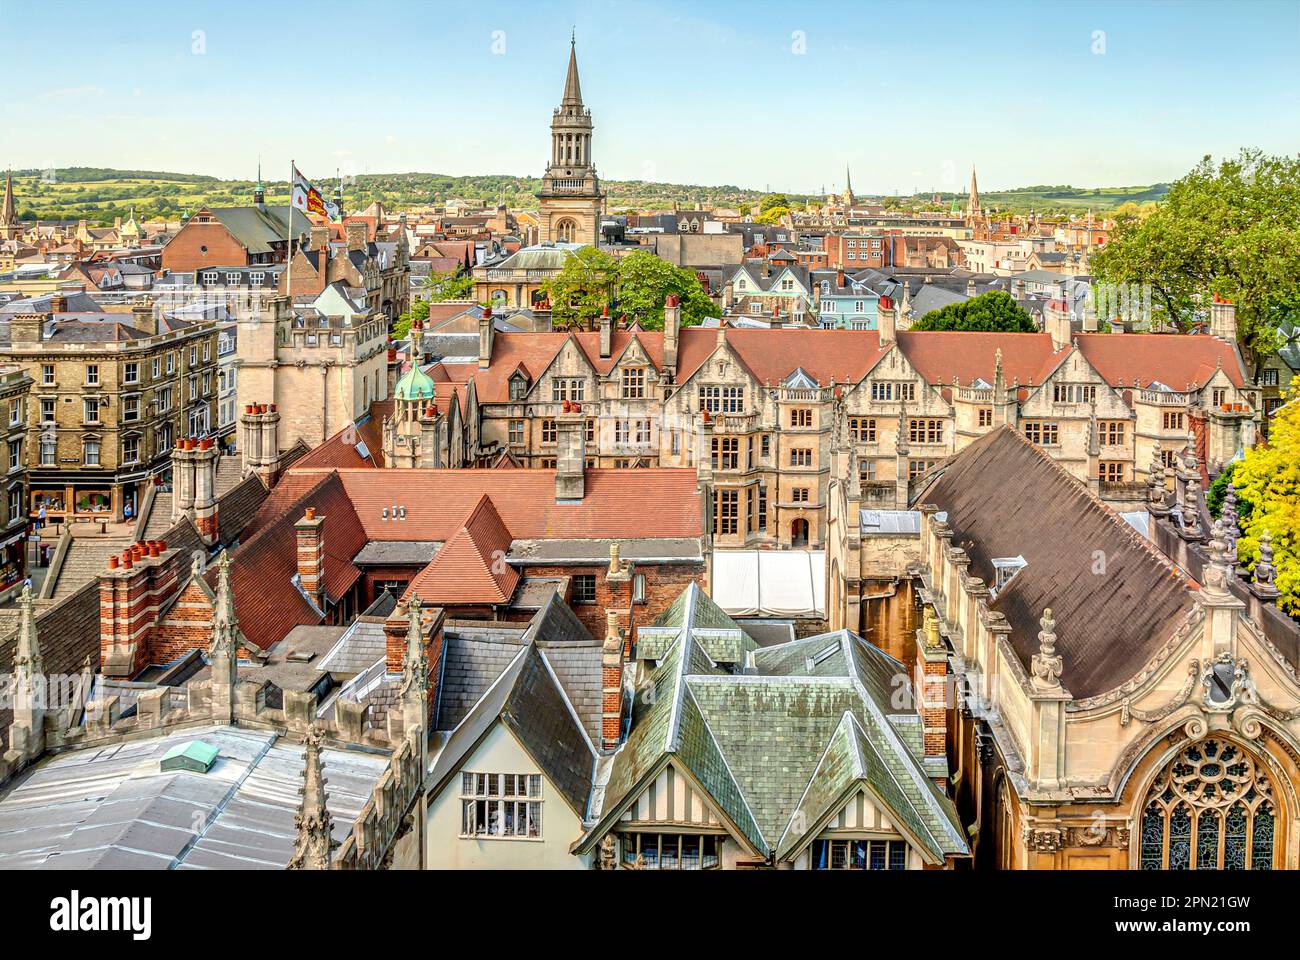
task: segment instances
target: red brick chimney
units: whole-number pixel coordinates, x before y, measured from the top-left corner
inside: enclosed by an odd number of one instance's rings
[[[607,626],[603,644],[602,667],[602,710],[601,745],[604,750],[616,749],[621,739],[623,696],[622,666],[623,662],[624,642],[619,631],[619,613],[613,609],[606,612]]]
[[[179,571],[181,551],[166,548],[165,541],[140,541],[110,559],[108,568],[100,576],[100,669],[106,676],[130,678],[155,661],[153,644],[158,626],[158,611],[170,601],[180,586]]]
[[[297,570],[301,589],[316,605],[319,609],[324,610],[324,575],[323,552],[324,536],[323,527],[324,517],[318,517],[314,507],[307,507],[303,518],[295,524],[297,539]]]

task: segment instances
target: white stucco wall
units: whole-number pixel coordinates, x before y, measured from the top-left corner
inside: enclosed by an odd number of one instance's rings
[[[498,722],[439,794],[430,800],[427,816],[427,861],[429,869],[582,869],[590,867],[590,857],[580,857],[569,853],[569,847],[582,834],[582,824],[569,805],[543,774],[542,781],[542,837],[538,839],[512,838],[461,838],[460,772],[522,774],[539,774],[543,773],[508,729]]]

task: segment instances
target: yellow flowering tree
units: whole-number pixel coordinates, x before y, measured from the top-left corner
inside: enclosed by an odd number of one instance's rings
[[[1260,556],[1259,540],[1266,529],[1270,535],[1274,548],[1273,563],[1277,569],[1276,584],[1280,592],[1277,605],[1293,616],[1300,615],[1300,392],[1293,391],[1288,403],[1276,412],[1270,430],[1270,444],[1250,449],[1234,469],[1232,479],[1237,498],[1251,504],[1250,515],[1243,523],[1242,535],[1238,542],[1238,557],[1246,566],[1253,569]]]

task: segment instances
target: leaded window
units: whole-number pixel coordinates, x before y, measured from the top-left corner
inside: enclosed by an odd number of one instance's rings
[[[1214,738],[1188,743],[1151,786],[1139,825],[1141,869],[1201,870],[1273,869],[1276,840],[1276,817],[1272,783],[1254,758],[1238,745]]]

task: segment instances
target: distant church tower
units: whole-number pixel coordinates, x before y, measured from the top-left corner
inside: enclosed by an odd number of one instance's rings
[[[597,243],[600,216],[604,209],[605,194],[601,188],[591,155],[592,127],[590,112],[583,104],[576,60],[576,41],[572,40],[564,91],[560,106],[554,112],[552,122],[552,154],[543,177],[538,197],[540,202],[540,242],[569,242],[592,245]]]
[[[9,172],[6,177],[3,204],[0,208],[0,239],[7,240],[17,237],[20,225],[16,215],[13,191],[12,172]]]
[[[846,164],[846,187],[843,194],[842,199],[843,204],[846,210],[852,208],[855,202],[855,198],[851,184],[851,175],[848,167]]]
[[[972,223],[978,220],[982,217],[983,213],[980,203],[977,186],[975,169],[973,166],[972,171],[968,202],[966,207],[965,216],[968,223]]]

